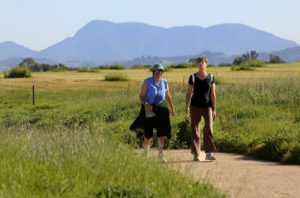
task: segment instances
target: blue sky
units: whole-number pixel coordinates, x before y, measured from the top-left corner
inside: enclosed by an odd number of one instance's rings
[[[1,0],[0,13],[0,42],[9,41],[13,41],[26,47],[36,50],[40,50],[50,46],[68,37],[72,37],[76,32],[80,28],[92,20],[98,19],[111,21],[116,23],[123,22],[140,22],[167,28],[175,26],[194,25],[204,27],[225,23],[241,23],[273,34],[282,38],[292,40],[300,44],[300,14],[299,10],[300,6],[300,0],[211,0],[139,0],[33,0]]]

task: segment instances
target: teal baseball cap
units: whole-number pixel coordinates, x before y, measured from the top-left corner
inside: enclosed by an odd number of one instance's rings
[[[152,69],[153,71],[162,70],[164,71],[164,67],[160,62],[159,64],[155,64]]]

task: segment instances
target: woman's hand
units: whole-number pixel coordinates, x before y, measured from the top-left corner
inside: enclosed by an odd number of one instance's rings
[[[144,107],[145,105],[145,111],[150,112],[154,111],[153,110],[153,106],[149,104],[145,104]]]
[[[215,120],[216,116],[216,110],[214,109],[213,108],[212,113],[213,120]]]
[[[191,108],[187,107],[186,106],[185,111],[187,115],[190,115],[190,109]]]
[[[171,113],[173,117],[174,116],[176,115],[175,109],[171,109]]]

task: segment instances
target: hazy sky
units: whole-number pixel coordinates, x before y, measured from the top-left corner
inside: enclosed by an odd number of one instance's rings
[[[241,23],[273,34],[282,38],[292,40],[300,44],[300,0],[205,0],[207,1],[199,0],[0,0],[0,43],[6,41],[13,41],[26,47],[36,50],[40,50],[50,46],[68,37],[72,37],[78,29],[85,25],[92,20],[99,19],[118,23],[121,22],[140,22],[162,27],[167,27],[190,25],[194,25],[204,27],[225,23]]]

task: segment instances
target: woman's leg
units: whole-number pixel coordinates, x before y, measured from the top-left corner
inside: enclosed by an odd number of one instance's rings
[[[192,140],[192,146],[191,151],[195,156],[199,156],[200,154],[201,147],[200,144],[200,137],[199,124],[201,120],[201,109],[196,107],[191,106],[190,109],[191,122]]]
[[[146,118],[145,129],[144,146],[143,144],[144,149],[144,153],[146,156],[149,152],[151,145],[150,147],[151,143],[151,139],[153,136],[153,118]]]
[[[214,152],[216,149],[215,145],[213,141],[213,124],[212,109],[210,108],[208,108],[203,110],[203,116],[205,121],[204,130],[204,144],[205,152],[208,154]]]
[[[149,152],[150,148],[151,138],[146,138],[145,136],[144,141],[144,153],[146,156]]]
[[[159,157],[162,161],[167,161],[164,157],[163,153],[164,141],[164,137],[162,136],[163,137],[158,137],[157,140],[158,145]]]

